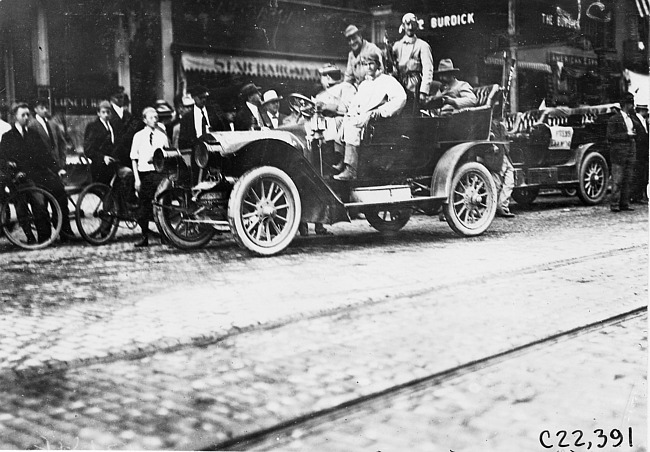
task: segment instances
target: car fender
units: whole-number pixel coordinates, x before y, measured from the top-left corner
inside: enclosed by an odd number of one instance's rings
[[[478,161],[484,165],[492,172],[501,172],[501,160],[498,156],[503,155],[504,147],[509,145],[509,142],[495,141],[476,141],[458,144],[452,147],[445,152],[436,165],[432,178],[431,192],[431,196],[439,198],[448,198],[450,191],[455,169],[462,163],[469,161]],[[495,151],[495,145],[498,149]]]
[[[597,143],[587,143],[581,145],[576,148],[575,153],[575,158],[576,178],[578,178],[579,171],[583,161],[585,157],[588,153],[596,152],[601,154],[605,159],[608,166],[610,165],[608,153],[602,146],[598,146]]]
[[[255,167],[268,165],[276,167],[287,173],[297,186],[302,201],[302,221],[311,222],[332,223],[351,220],[343,203],[339,198],[325,182],[311,164],[305,154],[309,152],[304,146],[296,147],[295,142],[266,137],[249,142],[228,157],[230,167],[233,177],[239,177],[247,171]]]

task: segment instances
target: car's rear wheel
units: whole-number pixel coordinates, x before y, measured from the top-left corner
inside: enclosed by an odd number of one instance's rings
[[[587,155],[584,159],[580,168],[579,177],[578,196],[585,205],[595,205],[602,201],[606,194],[608,179],[608,167],[605,159],[600,153],[594,152]]]
[[[410,208],[402,209],[373,208],[371,209],[363,210],[364,215],[371,226],[382,233],[391,232],[396,232],[405,226],[409,221],[412,212]]]
[[[475,162],[470,162],[462,165],[454,175],[448,201],[443,207],[447,223],[457,234],[465,236],[474,236],[482,234],[490,225],[495,216],[497,204],[497,193],[495,184],[491,174],[483,165]]]
[[[512,197],[521,207],[525,207],[530,206],[539,194],[539,188],[529,187],[524,187],[520,188],[515,188],[512,193]]]
[[[298,190],[295,184],[285,172],[275,167],[263,166],[247,171],[236,183],[230,196],[228,208],[228,218],[231,230],[239,245],[258,255],[267,256],[276,254],[284,250],[294,238],[299,226],[301,215],[301,202]]]

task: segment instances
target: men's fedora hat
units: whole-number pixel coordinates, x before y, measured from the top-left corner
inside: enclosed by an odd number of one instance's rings
[[[437,74],[455,72],[460,72],[459,68],[454,67],[451,59],[442,59],[439,63],[438,70],[434,72]]]
[[[192,87],[188,90],[191,96],[196,97],[205,96],[209,96],[209,92],[207,88],[201,85],[197,85]]]
[[[347,38],[359,33],[359,29],[354,25],[350,25],[345,29],[344,34],[344,36]]]
[[[626,104],[633,104],[635,103],[635,99],[633,94],[629,92],[626,92],[620,100],[620,103],[621,105]]]
[[[272,102],[277,101],[281,101],[282,97],[277,95],[277,92],[274,90],[269,90],[264,93],[262,105]]]
[[[256,86],[253,82],[245,84],[240,91],[240,95],[243,97],[247,97],[255,93],[260,93],[260,87]]]

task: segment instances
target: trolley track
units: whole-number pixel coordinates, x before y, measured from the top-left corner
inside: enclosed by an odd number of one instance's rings
[[[405,394],[425,389],[442,384],[450,380],[469,374],[474,373],[486,368],[557,343],[604,329],[610,326],[642,316],[647,313],[647,306],[643,306],[594,322],[557,333],[478,359],[474,360],[437,372],[392,386],[376,392],[352,399],[338,405],[292,418],[272,426],[211,445],[202,450],[246,450],[273,439],[276,446],[282,447],[282,438],[290,438],[292,430],[301,429],[307,431],[312,427],[331,420],[345,417],[379,400],[399,397]]]

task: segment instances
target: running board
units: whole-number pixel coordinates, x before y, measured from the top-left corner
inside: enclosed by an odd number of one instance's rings
[[[366,207],[385,206],[403,206],[423,204],[430,203],[437,201],[443,202],[448,199],[445,197],[436,197],[429,196],[425,197],[414,197],[406,200],[400,201],[384,202],[366,203],[362,202],[344,203],[344,206],[347,208]]]

